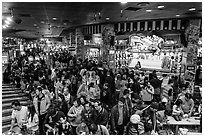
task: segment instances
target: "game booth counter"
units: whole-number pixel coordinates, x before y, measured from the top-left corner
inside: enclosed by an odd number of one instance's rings
[[[164,35],[161,37],[154,35],[147,35],[139,33],[138,34],[134,34],[121,36],[116,36],[116,43],[115,45],[116,49],[114,53],[115,55],[114,62],[115,60],[115,67],[116,69],[124,66],[129,68],[132,69],[137,69],[141,70],[150,71],[156,70],[160,72],[173,73],[177,73],[184,72],[184,70],[186,62],[185,53],[186,51],[184,47],[181,43],[180,36],[179,34],[172,35]]]

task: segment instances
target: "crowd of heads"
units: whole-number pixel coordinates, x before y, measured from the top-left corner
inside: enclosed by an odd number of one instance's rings
[[[38,61],[34,59],[38,55],[44,54],[37,50],[33,50],[33,52],[26,52],[26,54],[14,59],[10,61],[8,66],[5,72],[8,79],[4,78],[4,82],[16,84],[28,97],[32,105],[29,108],[30,112],[38,114],[39,118],[41,118],[45,121],[39,123],[40,129],[40,134],[45,134],[47,130],[56,127],[59,129],[57,133],[60,134],[151,134],[151,130],[159,131],[160,126],[164,125],[155,124],[155,118],[162,117],[160,123],[164,122],[165,117],[172,114],[172,109],[173,105],[177,105],[179,107],[183,104],[182,99],[178,98],[178,95],[183,95],[188,99],[192,99],[191,94],[183,93],[183,89],[187,89],[189,83],[183,83],[182,85],[177,76],[168,77],[167,74],[163,74],[159,79],[156,71],[150,72],[131,70],[128,68],[121,68],[113,72],[113,70],[103,66],[100,62],[98,63],[92,60],[78,58],[75,56],[71,56],[68,52],[56,53],[51,56],[53,64],[48,64],[46,60],[41,57]],[[42,98],[46,98],[48,104],[49,104],[48,108],[37,108],[37,104]],[[20,105],[15,102],[11,104],[16,111]],[[163,87],[164,79],[169,78],[168,83]],[[51,117],[53,121],[57,120],[55,124],[49,121]],[[163,112],[164,116],[158,115],[159,111]],[[34,60],[29,60],[29,56],[33,56]],[[42,118],[45,113],[46,115]]]

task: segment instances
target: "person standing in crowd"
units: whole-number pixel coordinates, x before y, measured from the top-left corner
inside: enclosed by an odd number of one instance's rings
[[[129,135],[139,135],[143,133],[144,133],[144,127],[143,123],[140,122],[140,116],[137,114],[135,114],[130,117],[130,121],[127,125],[126,129],[126,133],[124,134]],[[141,126],[142,124],[142,128]]]
[[[139,81],[139,77],[135,77],[134,80],[134,82],[131,89],[133,91],[132,96],[136,99],[140,98],[139,97],[139,95],[142,89],[140,84]]]
[[[117,74],[115,81],[115,90],[116,88],[115,95],[116,101],[117,103],[119,99],[120,89],[122,87],[121,82],[122,79],[120,74]]]
[[[184,113],[184,114],[188,114],[189,117],[192,116],[194,108],[194,102],[192,98],[192,95],[189,93],[187,93],[183,96],[179,98],[182,100],[182,104],[181,107]]]
[[[80,101],[81,100],[78,99],[74,100],[73,105],[69,110],[67,114],[68,118],[68,120],[71,124],[72,127],[74,131],[74,134],[76,134],[76,128],[81,122],[82,117],[81,115],[84,108],[80,103]]]
[[[111,76],[111,72],[109,71],[108,71],[105,78],[105,83],[108,83],[109,88],[110,86],[111,94],[111,100],[112,101],[111,104],[112,102],[111,106],[114,102],[113,101],[115,100],[113,100],[115,96],[115,81],[114,77]]]
[[[150,80],[150,84],[154,87],[154,96],[153,100],[157,102],[160,102],[161,98],[161,85],[162,81],[157,78],[157,76],[153,75],[153,79]]]
[[[65,114],[67,114],[69,110],[68,109],[68,105],[66,101],[65,102],[65,98],[63,94],[59,94],[58,97],[59,105],[59,109],[58,107],[59,111],[60,111],[64,113]]]
[[[100,99],[100,90],[98,86],[96,84],[95,86],[93,82],[91,82],[88,86],[88,91],[87,100],[90,101],[88,100],[93,100]]]
[[[112,103],[112,99],[111,96],[112,98],[111,91],[111,90],[108,83],[104,83],[103,88],[101,94],[101,98],[100,99],[103,104],[106,108],[111,108]]]
[[[91,104],[88,102],[86,102],[85,105],[84,110],[83,110],[81,115],[82,117],[82,122],[83,122],[88,126],[90,126],[92,122],[91,119],[93,112],[92,114],[93,111],[91,107]]]
[[[152,70],[154,71],[151,73],[149,73],[149,81],[150,81],[155,78],[157,78],[156,70]]]
[[[130,91],[127,89],[125,89],[124,92],[123,97],[121,97],[125,99],[124,106],[124,107],[127,111],[127,116],[129,119],[132,114],[132,105],[133,107],[130,97]]]
[[[68,111],[70,109],[73,104],[74,98],[70,93],[69,90],[69,88],[64,88],[63,90],[63,94],[65,98],[65,102],[66,100],[68,107]]]
[[[94,123],[92,123],[89,127],[90,135],[109,135],[109,132],[107,128],[105,127],[107,126],[102,125],[98,125]]]
[[[43,123],[45,119],[45,117],[49,108],[51,104],[50,100],[48,96],[42,93],[42,89],[43,88],[39,87],[36,90],[36,95],[33,100],[33,102],[34,106],[39,118],[39,131],[41,135],[45,135],[44,127],[44,123]]]
[[[11,105],[13,109],[12,111],[11,118],[11,126],[9,130],[11,132],[13,132],[18,135],[19,134],[24,130],[24,127],[27,121],[28,115],[28,108],[25,106],[21,106],[20,102],[18,100],[14,100],[16,101],[13,101]],[[17,126],[15,126],[15,122],[17,122]]]
[[[91,120],[92,122],[96,124],[101,125],[107,126],[109,118],[109,115],[107,111],[102,105],[102,103],[98,100],[97,99],[94,103],[94,109],[92,113]]]
[[[32,135],[36,135],[37,134],[38,136],[39,132],[38,134],[39,128],[39,119],[35,109],[34,105],[32,105],[28,107],[28,112],[29,112],[28,116],[28,120],[27,127],[28,131],[30,131]]]
[[[125,100],[124,98],[120,98],[117,105],[114,106],[111,110],[111,115],[110,119],[111,129],[113,133],[119,135],[123,135],[124,133],[124,128],[128,122],[129,121],[128,114],[128,113],[125,107],[124,108]]]
[[[149,103],[150,105],[153,99],[154,91],[154,90],[153,86],[149,83],[151,82],[149,82],[148,81],[144,83],[144,86],[142,91],[141,92],[142,99],[144,102],[144,103],[149,105]]]
[[[63,85],[62,84],[61,77],[58,76],[56,81],[54,85],[55,89],[55,97],[58,98],[58,94],[61,93],[62,93]]]

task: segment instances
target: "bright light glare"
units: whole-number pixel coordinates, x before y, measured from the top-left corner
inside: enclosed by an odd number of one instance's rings
[[[158,6],[159,9],[166,7],[164,6],[160,5],[162,6]]]
[[[7,17],[7,20],[11,22],[12,20],[12,18],[11,17]]]
[[[193,11],[197,9],[195,8],[190,8],[189,11]]]
[[[146,10],[146,12],[151,12],[153,10]]]
[[[121,4],[126,4],[127,2],[126,1],[122,1]]]
[[[7,20],[5,20],[5,23],[9,25],[11,23]]]
[[[3,26],[3,29],[6,29],[6,26]]]

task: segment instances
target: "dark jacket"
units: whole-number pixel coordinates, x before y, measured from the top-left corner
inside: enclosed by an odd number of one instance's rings
[[[111,129],[112,131],[116,130],[116,127],[118,123],[119,116],[118,105],[115,105],[111,110],[111,115],[110,119],[111,125]],[[127,115],[127,111],[125,107],[123,109],[123,125],[125,126],[129,121],[129,119]]]
[[[106,109],[104,108],[102,108],[101,112],[96,111],[98,110],[93,110],[91,117],[91,119],[94,123],[98,125],[102,125],[106,126],[108,122],[109,118],[109,115]]]
[[[93,112],[92,114],[92,110],[88,111],[84,109],[81,114],[82,118],[82,122],[83,122],[88,126],[90,126],[92,122],[92,119],[91,119]]]
[[[135,93],[140,94],[141,89],[142,90],[139,82],[135,81],[132,86],[132,91]]]
[[[107,76],[105,79],[105,83],[109,83],[108,84],[110,88],[112,93],[114,93],[115,87],[115,81],[113,77],[111,76]]]
[[[150,82],[150,83],[154,88],[155,92],[154,90],[155,93],[153,94],[160,94],[161,90],[161,87],[162,81],[156,78],[157,79],[152,79]]]

